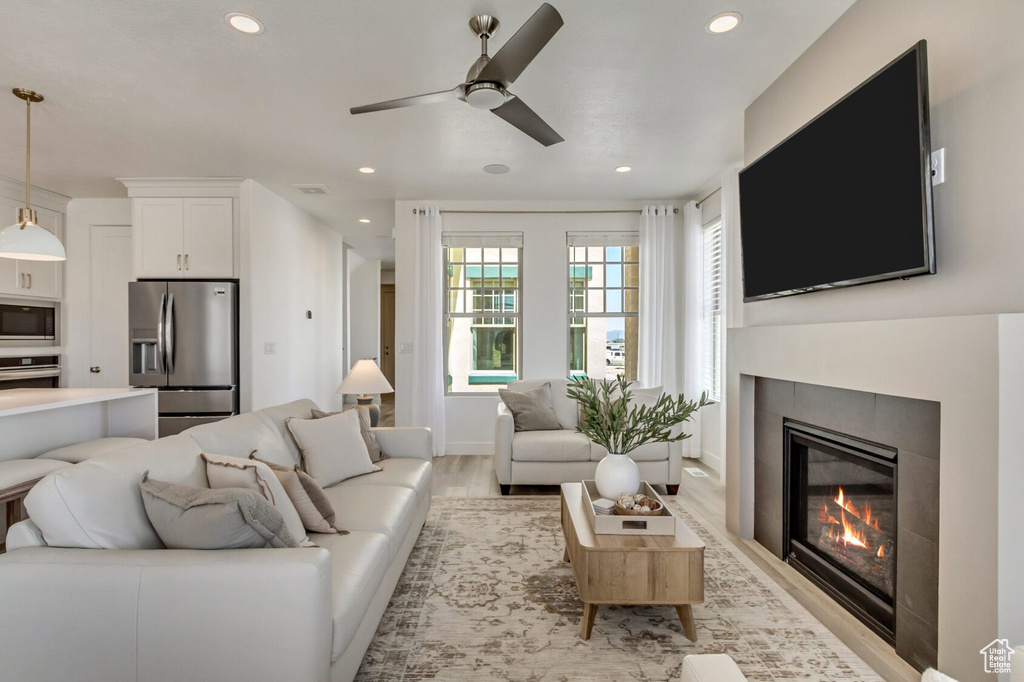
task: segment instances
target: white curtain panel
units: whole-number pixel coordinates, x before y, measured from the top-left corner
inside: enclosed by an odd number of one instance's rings
[[[646,206],[641,213],[640,238],[640,292],[639,325],[638,379],[642,385],[649,387],[661,385],[667,393],[677,394],[681,387],[680,357],[682,352],[680,344],[680,312],[678,302],[679,279],[677,254],[680,245],[673,205],[663,206]]]
[[[696,400],[703,391],[703,357],[702,353],[703,325],[703,228],[702,211],[692,200],[683,207],[683,280],[684,339],[681,350],[683,361],[683,392],[688,399]],[[692,438],[682,441],[684,457],[697,458],[701,457],[701,415],[700,411],[686,427]]]
[[[417,210],[416,219],[413,283],[414,310],[413,314],[414,348],[412,359],[413,371],[411,384],[412,398],[411,425],[428,427],[432,430],[434,456],[445,455],[445,428],[443,340],[443,289],[442,220],[438,206]]]

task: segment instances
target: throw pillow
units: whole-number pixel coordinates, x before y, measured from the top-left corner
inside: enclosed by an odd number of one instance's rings
[[[268,466],[277,477],[299,515],[306,530],[321,533],[347,534],[349,532],[337,529],[334,524],[336,516],[333,507],[323,490],[315,480],[296,466],[291,468],[258,459],[255,450],[249,457]]]
[[[281,513],[256,491],[240,488],[213,489],[199,488],[150,479],[148,469],[139,481],[146,513],[154,529],[168,549],[199,549],[284,548],[299,547],[298,543],[289,530]]]
[[[353,409],[359,414],[360,426],[360,433],[367,447],[371,461],[376,463],[389,457],[381,451],[376,435],[371,428],[369,410],[358,408]],[[313,419],[319,419],[339,414],[341,412],[326,412],[316,409],[312,409],[311,414]]]
[[[513,415],[515,431],[560,430],[561,426],[554,411],[551,395],[550,383],[546,383],[532,390],[520,392],[504,389],[499,389],[499,395]]]
[[[314,546],[306,535],[304,526],[299,515],[279,480],[265,464],[253,460],[203,453],[202,457],[206,463],[208,481],[212,489],[241,488],[252,490],[260,494],[266,499],[281,513],[290,532],[301,546]]]
[[[325,488],[350,478],[382,470],[371,461],[368,450],[360,432],[359,417],[354,409],[324,418],[307,420],[291,418],[286,421],[286,425],[301,451],[304,470]]]

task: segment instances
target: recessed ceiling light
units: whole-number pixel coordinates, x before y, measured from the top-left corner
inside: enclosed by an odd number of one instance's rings
[[[358,169],[360,173],[367,174],[371,174],[375,173],[375,169],[371,167],[362,167]]]
[[[360,218],[359,221],[361,223],[370,223],[371,221],[370,219],[366,218]]]
[[[716,34],[722,34],[734,30],[742,22],[742,17],[739,13],[733,12],[725,12],[712,17],[706,25],[706,29],[709,33]]]
[[[231,13],[225,16],[227,20],[232,27],[241,32],[248,34],[258,34],[263,32],[264,28],[261,22],[252,16],[240,13]]]
[[[504,174],[510,172],[510,167],[504,164],[490,164],[483,167],[484,172],[491,174]]]
[[[632,170],[630,166],[624,165],[619,165],[621,166],[617,166],[614,170],[619,173],[626,173],[631,171]]]

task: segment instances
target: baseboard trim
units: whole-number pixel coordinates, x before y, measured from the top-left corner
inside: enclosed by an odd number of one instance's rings
[[[701,453],[700,461],[710,468],[717,472],[721,473],[721,458],[702,448]]]
[[[494,446],[493,442],[446,442],[445,454],[450,455],[490,455],[494,454]]]

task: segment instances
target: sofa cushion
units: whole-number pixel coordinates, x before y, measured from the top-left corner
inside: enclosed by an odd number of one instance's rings
[[[198,549],[207,550],[275,547],[283,548],[300,546],[289,530],[282,514],[261,494],[250,489],[236,488],[211,489],[186,486],[149,478],[146,471],[139,485],[148,517],[164,544],[171,549]]]
[[[383,534],[360,531],[344,535],[329,535],[313,534],[311,539],[331,554],[332,594],[332,612],[333,630],[331,660],[338,658],[350,645],[390,563],[388,540]]]
[[[51,473],[72,466],[68,462],[51,459],[21,459],[9,460],[0,462],[0,490],[19,485],[42,478]]]
[[[204,451],[232,457],[246,458],[255,450],[260,459],[291,467],[299,462],[292,454],[283,435],[276,430],[272,424],[257,413],[245,413],[221,421],[194,427],[183,432],[193,439]]]
[[[350,479],[341,484],[347,486],[359,486],[363,485],[378,486],[395,486],[407,488],[413,490],[419,499],[430,497],[431,463],[420,459],[404,458],[389,458],[378,463],[381,471]]]
[[[131,446],[136,446],[148,442],[144,439],[120,437],[104,438],[83,442],[52,450],[39,456],[39,458],[59,460],[71,463],[76,463]]]
[[[515,432],[561,429],[561,427],[552,405],[550,383],[545,383],[538,387],[524,391],[518,391],[503,389],[498,390],[499,396],[513,414]]]
[[[300,399],[289,403],[273,406],[259,410],[254,413],[281,436],[281,444],[290,457],[293,464],[301,464],[301,454],[297,444],[286,426],[287,420],[293,418],[308,419],[312,411],[319,409],[316,403],[307,399]],[[288,463],[282,460],[278,462],[282,464]],[[279,461],[275,456],[274,461]]]
[[[542,379],[522,380],[510,382],[507,387],[510,390],[522,392],[536,388],[546,383],[550,383],[551,398],[554,411],[562,429],[575,430],[578,422],[577,414],[578,410],[576,401],[568,397],[567,390],[569,381],[564,378],[554,378],[550,379]]]
[[[521,432],[514,434],[512,442],[512,461],[555,462],[589,461],[591,457],[591,443],[587,437],[574,431],[559,430],[557,431],[541,431]]]
[[[208,487],[205,463],[200,456],[201,449],[188,435],[180,434],[109,453],[59,470],[40,481],[26,497],[25,505],[29,515],[40,529],[49,546],[97,549],[155,549],[164,547],[146,515],[138,482],[144,471],[149,470],[151,477],[195,487]]]
[[[290,418],[285,424],[294,437],[302,454],[303,469],[325,487],[334,485],[347,479],[381,470],[370,459],[368,450],[361,434],[359,416],[354,410],[319,419]]]
[[[646,443],[629,453],[630,458],[637,462],[644,461],[652,462],[669,460],[670,444],[663,442],[652,442]],[[593,461],[599,461],[605,457],[607,450],[602,446],[595,443],[591,443],[591,452],[590,459]]]
[[[414,491],[406,487],[377,485],[353,485],[347,481],[324,490],[336,512],[336,525],[351,532],[364,531],[379,533],[388,537],[388,563],[394,560],[411,525],[417,506],[417,497]]]

